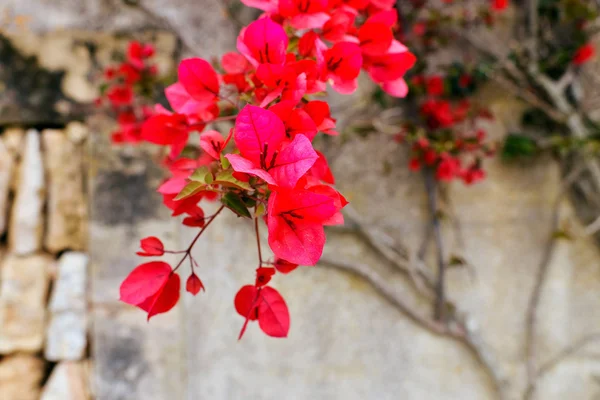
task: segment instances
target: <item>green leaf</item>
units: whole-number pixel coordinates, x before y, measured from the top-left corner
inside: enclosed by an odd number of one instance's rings
[[[206,189],[205,184],[201,182],[196,181],[192,181],[188,183],[174,199],[175,200],[180,200],[191,196],[205,189]]]
[[[215,178],[214,183],[219,184],[226,186],[230,186],[246,190],[253,189],[248,182],[244,182],[237,179],[232,175],[234,171],[230,170],[225,170],[227,171],[222,171],[218,172]]]
[[[501,153],[503,158],[507,160],[511,160],[524,157],[530,157],[534,155],[538,152],[538,147],[536,143],[530,138],[521,134],[511,133],[506,138]]]
[[[237,194],[231,192],[227,192],[221,199],[221,203],[238,215],[244,217],[251,218],[251,215],[248,209],[245,205],[242,200]]]
[[[204,184],[208,184],[212,183],[212,174],[206,166],[203,166],[195,170],[189,178],[192,181],[196,182],[200,182]]]
[[[266,210],[264,203],[259,203],[256,208],[255,215],[257,218],[262,216],[265,214]]]
[[[230,166],[231,165],[228,159],[221,153],[220,156],[220,161],[223,168],[224,169],[228,169]]]

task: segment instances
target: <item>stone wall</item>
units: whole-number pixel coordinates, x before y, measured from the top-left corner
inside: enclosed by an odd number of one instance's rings
[[[0,135],[0,236],[7,239],[0,246],[0,399],[36,400],[88,399],[87,346],[88,325],[87,288],[87,205],[85,167],[87,128],[79,122],[71,122],[65,129],[27,130],[18,127],[6,128]]]
[[[443,223],[447,257],[463,260],[449,271],[449,299],[466,326],[464,334],[449,334],[429,325],[432,304],[423,277],[434,273],[433,245],[428,246],[424,265],[411,262],[424,240],[428,218],[422,177],[408,171],[405,150],[381,134],[345,137],[321,144],[332,159],[340,190],[348,197],[361,225],[375,230],[330,233],[325,257],[331,263],[303,269],[273,282],[288,300],[292,318],[291,336],[284,341],[267,339],[253,325],[239,344],[236,339],[241,323],[231,303],[238,286],[251,280],[255,256],[252,229],[231,215],[215,222],[196,250],[207,292],[194,299],[186,295],[177,309],[146,324],[143,314],[117,302],[119,281],[139,262],[134,255],[140,236],[161,235],[174,247],[184,247],[194,232],[175,228],[153,190],[161,176],[151,149],[109,148],[106,137],[112,127],[102,118],[87,121],[91,142],[90,169],[91,217],[90,228],[91,288],[89,292],[93,365],[92,386],[96,399],[317,399],[524,399],[527,392],[526,332],[529,301],[538,282],[542,282],[533,350],[540,374],[532,399],[599,399],[598,322],[600,316],[598,247],[584,231],[567,197],[557,201],[563,188],[560,167],[551,157],[510,164],[496,159],[488,163],[489,179],[475,187],[449,186],[443,208],[450,216]],[[95,88],[84,68],[92,68],[92,58],[79,43],[92,39],[97,43],[115,43],[114,32],[131,34],[148,27],[174,31],[184,52],[210,57],[232,48],[235,28],[220,0],[141,1],[142,7],[129,7],[118,1],[40,2],[7,0],[14,13],[30,17],[24,29],[31,33],[13,35],[12,42],[20,51],[38,55],[41,67],[63,71],[62,92],[75,105],[95,97]],[[24,269],[45,270],[53,256],[36,254],[26,265],[16,253],[42,248],[45,253],[61,246],[56,234],[45,236],[39,229],[41,216],[48,222],[53,201],[33,197],[53,193],[48,180],[32,176],[23,192],[35,205],[18,214],[24,225],[12,228],[12,217],[4,221],[9,230],[25,230],[28,239],[17,243],[8,236],[9,256],[3,256],[1,296],[23,296],[3,286]],[[58,332],[65,326],[80,328],[81,302],[63,301],[80,292],[65,293],[63,300],[51,299],[49,307],[38,291],[47,290],[49,280],[44,273],[23,275],[39,293],[18,305],[32,308],[33,325]],[[24,375],[29,379],[19,386],[37,392],[44,377],[39,330],[36,338],[19,337],[22,346],[0,360],[0,382]],[[499,119],[489,128],[491,136],[499,139],[513,128],[522,107],[494,87],[484,95]],[[360,93],[350,99],[335,98],[342,127],[358,121],[368,100]],[[2,190],[13,190],[12,203],[18,205],[20,186],[5,171],[17,168],[1,157],[0,188],[0,205],[7,204]],[[68,372],[82,364],[60,362],[53,370],[47,392],[66,376],[83,376]],[[33,174],[53,164],[30,150]],[[171,35],[161,53],[167,70],[176,44]],[[13,135],[5,130],[1,139],[10,155],[14,145]],[[71,140],[55,133],[48,140],[69,144]],[[51,229],[68,230],[69,222],[63,221]],[[35,148],[37,139],[29,139],[29,147]],[[77,219],[77,207],[67,207]],[[58,176],[70,176],[69,167]],[[545,280],[538,279],[544,265]],[[66,286],[57,281],[53,290]],[[378,247],[364,243],[370,238]],[[70,54],[68,60],[55,54]],[[13,205],[11,215],[20,210]]]

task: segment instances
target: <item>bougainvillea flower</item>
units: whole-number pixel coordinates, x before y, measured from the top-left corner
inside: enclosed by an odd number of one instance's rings
[[[130,105],[133,99],[133,91],[131,87],[126,85],[121,85],[117,86],[114,86],[108,90],[107,95],[109,100],[113,106],[125,106]]]
[[[208,154],[216,160],[220,159],[221,150],[222,151],[226,144],[225,140],[219,132],[214,130],[210,130],[203,132],[200,136],[200,147]]]
[[[325,157],[322,153],[317,151],[318,158],[312,167],[309,171],[309,175],[313,176],[322,181],[326,183],[333,184],[335,183],[335,179],[331,170]]]
[[[313,100],[315,101],[310,101],[304,104],[303,108],[308,114],[312,119],[316,126],[318,130],[330,135],[338,135],[338,132],[334,130],[336,121],[330,116],[330,109],[328,103],[323,101]]]
[[[124,302],[138,307],[147,312],[148,312],[148,320],[153,316],[157,314],[167,312],[175,306],[179,299],[180,285],[180,279],[178,274],[173,273],[172,269],[168,263],[156,261],[143,264],[135,268],[122,283],[120,289],[120,300]]]
[[[252,66],[244,56],[235,52],[230,52],[222,56],[221,64],[225,72],[222,76],[223,82],[227,84],[231,84],[236,86],[238,92],[242,93],[250,88],[249,82],[246,80],[247,76],[253,68]]]
[[[595,53],[595,48],[591,43],[587,43],[579,48],[575,53],[573,57],[573,61],[572,61],[574,65],[581,65],[587,62],[594,57]]]
[[[261,106],[265,106],[280,96],[282,101],[291,101],[296,105],[307,91],[307,85],[306,74],[302,73],[298,74],[294,68],[268,64],[262,64],[258,67],[256,77],[266,86],[267,90],[263,99],[261,99]]]
[[[381,55],[386,53],[393,41],[393,33],[390,27],[381,22],[368,22],[361,26],[358,32],[358,37],[361,49],[364,54],[373,55]]]
[[[262,287],[258,288],[251,285],[246,285],[239,290],[235,297],[234,304],[236,310],[245,320],[244,324],[237,339],[241,339],[246,329],[248,322],[258,320],[259,326],[264,333],[272,337],[286,337],[289,331],[290,324],[290,320],[288,308],[282,296],[274,289],[270,287]]]
[[[505,10],[508,6],[509,2],[509,0],[491,0],[492,4],[491,3],[491,8],[496,11],[501,11]]]
[[[434,75],[427,78],[425,82],[426,90],[429,95],[434,96],[439,96],[443,95],[444,91],[444,81],[442,77],[438,75]]]
[[[476,166],[472,166],[474,167],[469,168],[462,173],[462,178],[465,184],[470,185],[482,180],[485,179],[486,174],[485,171],[480,168]]]
[[[297,29],[306,29],[321,28],[330,17],[327,13],[328,7],[328,0],[279,0],[279,13],[283,18],[288,18],[291,26]]]
[[[280,258],[276,258],[274,262],[274,266],[277,271],[281,273],[286,274],[296,269],[298,266],[297,264],[291,263],[286,260]]]
[[[194,99],[201,102],[205,102],[209,103],[218,98],[219,92],[219,84],[218,75],[210,64],[205,60],[198,58],[183,59],[178,68],[178,73],[179,81],[187,93]]]
[[[144,60],[154,55],[155,51],[154,47],[150,44],[143,44],[137,41],[132,41],[129,45],[127,51],[127,59],[130,64],[139,69],[144,69]]]
[[[142,74],[140,69],[129,63],[122,63],[118,69],[119,73],[123,78],[127,85],[132,85],[140,81]],[[143,68],[143,61],[142,66]]]
[[[332,14],[330,19],[323,25],[321,32],[322,38],[332,42],[342,41],[353,26],[357,14],[354,10],[346,8],[342,8],[337,10]]]
[[[286,136],[292,140],[297,134],[301,134],[307,137],[311,142],[318,132],[316,125],[308,113],[302,109],[294,108],[295,103],[291,101],[282,101],[270,107],[269,110],[273,112],[283,121],[286,131]]]
[[[183,219],[182,224],[186,226],[193,227],[203,227],[205,224],[204,210],[197,206],[189,210],[186,213],[188,216]]]
[[[265,17],[253,22],[247,27],[241,30],[237,40],[237,50],[246,57],[250,63],[256,67],[260,64],[272,64],[283,65],[286,60],[286,52],[288,45],[288,38],[283,27],[269,18]]]
[[[331,81],[333,88],[337,91],[344,94],[352,94],[356,89],[357,85],[356,81],[361,69],[363,60],[360,48],[358,44],[349,42],[337,42],[332,48],[325,51],[323,55],[324,63],[323,79]]]
[[[255,286],[258,287],[264,286],[269,283],[272,277],[276,272],[275,268],[267,267],[259,267],[256,271],[256,277]]]
[[[436,171],[436,179],[443,181],[449,181],[451,180],[460,173],[460,161],[458,158],[454,158],[446,154],[441,156],[441,160],[438,165]]]
[[[285,139],[285,128],[282,121],[272,112],[252,105],[248,105],[241,110],[236,119],[234,133],[234,141],[242,156],[256,164],[261,165],[268,165],[281,144]]]
[[[145,238],[140,241],[140,246],[142,250],[136,253],[137,255],[142,256],[160,256],[164,254],[164,246],[160,239],[156,237],[151,236]]]
[[[385,91],[392,95],[399,97],[405,97],[407,89],[405,92],[406,84],[403,79],[404,74],[416,63],[416,57],[404,46],[394,39],[387,54],[373,56],[369,55],[365,55],[364,66],[371,77],[376,83],[380,83]]]
[[[187,118],[181,114],[173,114],[169,115],[163,114],[159,114],[148,119],[142,126],[142,135],[143,139],[149,142],[161,145],[174,145],[186,142],[189,134],[188,129]]]
[[[343,6],[359,11],[363,10],[369,6],[371,0],[330,0],[329,5],[331,9],[337,8]]]
[[[234,139],[241,155],[231,154],[225,155],[235,171],[256,176],[271,184],[284,187],[294,187],[299,179],[310,169],[318,157],[311,144],[309,139],[302,135],[296,135],[292,142],[283,147],[282,146],[286,140],[285,126],[279,117],[271,111],[248,105],[241,111],[236,120]]]
[[[294,187],[299,179],[312,167],[318,157],[308,138],[300,134],[295,136],[294,140],[290,143],[282,148],[281,152],[276,152],[268,164],[256,164],[245,158],[239,155],[233,154],[226,155],[234,171],[248,174],[259,177],[269,184],[289,188]]]
[[[269,198],[267,223],[269,235],[268,241],[273,252],[277,257],[285,259],[292,263],[304,265],[315,265],[321,256],[325,242],[323,224],[338,211],[334,204],[334,200],[328,196],[314,193],[308,190],[284,190],[273,192]]]
[[[190,293],[195,296],[196,295],[202,290],[204,291],[205,289],[203,284],[199,277],[194,273],[192,271],[192,273],[188,278],[186,282],[186,291]]]
[[[421,112],[426,119],[427,124],[431,129],[444,128],[451,126],[455,123],[455,118],[449,102],[444,100],[429,99],[421,105]]]
[[[207,122],[213,120],[218,116],[219,112],[218,106],[215,103],[195,100],[185,89],[181,83],[176,83],[169,86],[165,89],[165,94],[171,106],[176,113],[183,114],[187,116],[190,123]]]
[[[342,225],[344,222],[343,214],[340,212],[348,203],[344,196],[332,187],[328,185],[321,184],[320,182],[316,184],[307,179],[307,184],[304,188],[314,193],[322,195],[327,196],[332,199],[336,212],[330,217],[324,221],[323,220],[323,225]]]

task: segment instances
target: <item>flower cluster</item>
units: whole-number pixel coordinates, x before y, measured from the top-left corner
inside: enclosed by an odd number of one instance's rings
[[[183,215],[183,225],[200,228],[197,236],[185,251],[166,251],[158,238],[142,239],[140,256],[161,256],[166,253],[183,254],[175,268],[164,262],[151,262],[140,265],[126,278],[121,287],[121,299],[148,312],[148,317],[170,310],[178,301],[180,282],[178,271],[185,260],[189,259],[190,275],[186,284],[187,291],[196,294],[204,286],[195,272],[199,265],[191,253],[194,244],[225,207],[241,217],[252,219],[255,227],[258,261],[253,284],[242,287],[235,297],[235,309],[245,319],[240,338],[249,321],[258,321],[259,326],[268,336],[287,337],[290,321],[287,306],[281,295],[268,284],[276,273],[288,273],[300,265],[316,265],[321,255],[325,242],[324,226],[344,223],[340,211],[348,202],[332,187],[334,179],[324,155],[313,148],[313,141],[318,133],[337,135],[327,102],[315,99],[325,91],[328,82],[339,93],[351,93],[356,90],[358,75],[362,69],[385,91],[393,96],[404,97],[409,88],[403,77],[416,61],[415,56],[393,36],[398,14],[393,8],[395,1],[385,0],[243,0],[244,4],[265,11],[260,18],[242,29],[237,39],[237,52],[226,53],[216,67],[201,58],[184,59],[178,67],[178,82],[166,88],[165,93],[172,110],[156,105],[153,115],[142,126],[140,137],[149,142],[169,147],[166,163],[172,175],[158,188],[173,216]],[[266,223],[269,246],[275,257],[263,258],[260,245],[259,224]],[[192,132],[199,132],[200,156],[190,157],[184,150]],[[218,201],[221,205],[216,213],[206,216],[200,204],[201,200]],[[235,126],[224,135],[206,125],[235,120]]]
[[[141,141],[141,126],[154,113],[144,96],[149,97],[151,86],[157,74],[157,68],[151,61],[155,51],[153,46],[149,44],[144,44],[137,41],[131,41],[128,46],[125,61],[115,66],[109,66],[103,72],[104,83],[102,87],[102,96],[95,101],[98,106],[108,104],[119,126],[118,130],[112,133],[112,143],[136,143]]]
[[[420,170],[424,166],[435,170],[435,176],[440,181],[450,181],[456,178],[467,184],[472,184],[485,178],[485,172],[482,167],[483,158],[494,154],[494,149],[485,142],[485,131],[476,125],[479,118],[492,118],[486,110],[474,110],[469,99],[464,97],[457,100],[451,100],[449,87],[454,83],[460,89],[466,89],[473,84],[473,78],[468,73],[461,73],[452,79],[438,75],[424,76],[419,74],[411,79],[412,93],[420,96],[420,118],[413,124],[407,123],[402,133],[395,138],[399,141],[405,141],[411,145],[412,156],[409,162],[409,168],[414,171]]]

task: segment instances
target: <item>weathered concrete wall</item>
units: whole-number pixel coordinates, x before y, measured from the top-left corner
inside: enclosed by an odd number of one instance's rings
[[[99,400],[132,399],[375,399],[496,399],[492,383],[473,353],[462,342],[434,334],[411,321],[365,279],[325,267],[303,268],[288,277],[276,277],[274,284],[287,298],[292,316],[291,335],[286,341],[266,338],[252,325],[241,343],[236,341],[241,322],[231,302],[238,287],[252,280],[256,249],[251,228],[230,215],[216,222],[195,249],[207,290],[196,298],[186,295],[177,310],[146,325],[143,314],[117,303],[119,283],[137,262],[133,254],[140,236],[172,233],[169,240],[184,246],[194,232],[175,229],[152,190],[160,176],[149,154],[142,150],[109,150],[105,140],[94,140],[92,167],[93,199],[91,232],[93,349],[97,364],[94,369],[94,393]],[[449,274],[449,293],[460,314],[468,314],[507,387],[507,398],[522,399],[526,383],[525,344],[526,309],[551,232],[555,201],[562,187],[559,167],[552,159],[546,158],[511,166],[496,160],[487,163],[489,179],[473,188],[455,184],[447,190],[463,239],[459,240],[449,219],[443,224],[448,253],[467,259],[470,268],[453,268]],[[160,28],[176,27],[187,47],[203,57],[215,56],[232,47],[236,28],[227,18],[221,1],[142,1],[145,11],[125,6],[120,2],[94,0],[49,2],[4,0],[16,13],[29,16],[29,29],[48,35],[19,35],[17,47],[48,55],[39,59],[42,66],[55,64],[90,87],[85,90],[63,88],[73,98],[95,92],[80,64],[90,65],[86,53],[70,46],[71,29],[96,29],[104,34],[77,33],[101,41],[111,41],[110,32],[137,30],[151,24]],[[338,139],[325,148],[332,157],[338,185],[366,224],[377,227],[415,253],[422,242],[428,217],[422,176],[408,172],[406,152],[383,135],[373,134],[365,138]],[[538,367],[571,344],[599,329],[600,301],[599,252],[594,242],[584,234],[569,202],[561,204],[560,228],[570,232],[572,239],[557,239],[541,298],[536,345]],[[592,342],[550,370],[539,382],[535,399],[594,399],[600,397],[598,344]],[[432,313],[427,301],[422,300],[409,279],[354,236],[331,233],[325,256],[367,265],[393,297],[403,298],[423,316]],[[491,99],[500,122],[491,128],[493,137],[502,137],[521,109],[500,94]],[[47,61],[56,54],[77,53],[77,62]],[[109,128],[102,122],[94,122],[95,135],[105,134]],[[347,111],[341,123],[349,123],[354,112]],[[427,255],[432,270],[434,257]]]

